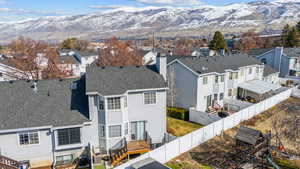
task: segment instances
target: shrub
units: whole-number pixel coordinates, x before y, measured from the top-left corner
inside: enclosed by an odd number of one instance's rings
[[[167,109],[168,115],[168,116],[178,119],[182,120],[189,121],[189,111],[185,109],[181,108],[179,108],[171,107]]]

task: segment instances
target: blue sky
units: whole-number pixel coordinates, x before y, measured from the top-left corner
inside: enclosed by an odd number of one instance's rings
[[[231,3],[237,3],[253,1],[254,0],[0,0],[0,21],[8,21],[23,20],[29,18],[35,18],[45,16],[73,15],[94,12],[104,10],[113,9],[118,7],[127,6],[139,7],[152,6],[196,6],[204,4],[215,5],[225,5]]]

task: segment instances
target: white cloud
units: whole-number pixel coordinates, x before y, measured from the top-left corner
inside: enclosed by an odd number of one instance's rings
[[[111,9],[126,8],[131,6],[117,5],[92,5],[90,6],[89,7],[89,8],[96,9]]]
[[[158,5],[162,5],[179,6],[190,6],[201,5],[202,3],[201,1],[197,0],[137,0],[135,1],[145,4]]]
[[[11,10],[12,9],[6,8],[0,8],[0,12],[10,12]]]

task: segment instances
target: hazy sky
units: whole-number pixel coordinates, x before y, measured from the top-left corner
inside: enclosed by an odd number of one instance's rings
[[[29,18],[35,18],[45,16],[73,15],[105,10],[112,9],[125,6],[137,7],[154,6],[181,6],[179,7],[188,6],[197,6],[205,4],[214,5],[226,5],[232,3],[239,3],[252,1],[254,0],[0,0],[0,21],[10,21],[21,20]]]

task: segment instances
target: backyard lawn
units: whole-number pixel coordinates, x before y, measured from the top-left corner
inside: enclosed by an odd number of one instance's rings
[[[176,136],[183,136],[191,132],[201,128],[203,127],[202,125],[186,121],[177,119],[171,117],[167,117],[167,131],[173,135]]]

